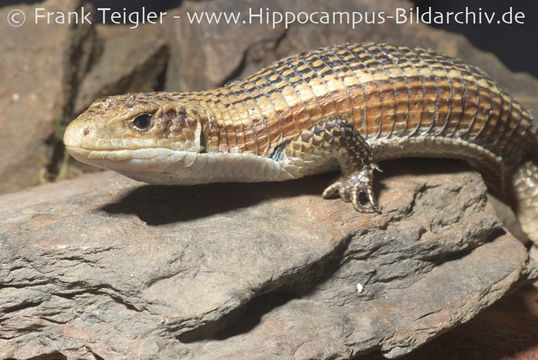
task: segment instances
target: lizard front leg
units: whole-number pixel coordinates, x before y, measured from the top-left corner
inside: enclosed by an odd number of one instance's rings
[[[315,173],[315,168],[322,168],[324,164],[336,160],[340,167],[342,175],[338,180],[325,189],[322,196],[326,198],[338,195],[346,202],[351,202],[356,210],[362,212],[380,212],[373,191],[373,170],[380,171],[366,142],[350,122],[340,117],[331,117],[326,120],[322,120],[305,129],[284,147],[279,150],[279,156],[283,154],[289,159],[297,159],[303,168],[310,168],[305,173]]]

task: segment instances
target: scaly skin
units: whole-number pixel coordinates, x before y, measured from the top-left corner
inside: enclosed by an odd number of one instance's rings
[[[101,167],[114,169],[135,179],[158,184],[190,184],[229,181],[266,181],[291,179],[340,167],[343,177],[325,191],[324,196],[339,194],[359,211],[379,211],[372,193],[372,176],[377,162],[393,158],[416,156],[457,158],[464,160],[481,171],[491,188],[512,203],[525,231],[534,241],[538,241],[538,172],[537,168],[538,136],[530,114],[480,69],[464,64],[458,60],[420,49],[369,43],[344,45],[318,49],[281,60],[247,78],[214,90],[178,93],[138,93],[100,99],[67,127],[64,140],[68,151],[77,159]]]

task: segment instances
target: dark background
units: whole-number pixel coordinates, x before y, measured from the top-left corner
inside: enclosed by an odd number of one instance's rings
[[[538,78],[538,0],[532,0],[477,0],[470,1],[414,0],[415,4],[421,8],[432,7],[432,11],[463,11],[466,6],[476,11],[480,8],[484,11],[500,13],[501,14],[513,7],[513,13],[520,11],[525,12],[525,25],[516,24],[508,25],[461,25],[457,24],[443,25],[431,25],[432,27],[439,28],[464,35],[478,48],[495,53],[502,62],[513,71],[526,71]]]
[[[416,6],[424,11],[431,7],[433,11],[462,11],[467,7],[472,11],[480,10],[490,12],[494,11],[501,14],[508,10],[512,5],[514,13],[521,11],[525,13],[525,24],[521,25],[517,24],[508,25],[500,24],[484,25],[486,24],[468,25],[453,24],[431,25],[434,27],[465,35],[475,46],[483,50],[489,51],[497,55],[503,63],[513,71],[526,71],[538,78],[538,0],[466,0],[457,0],[453,1],[441,0],[413,0]],[[145,6],[148,11],[163,11],[177,7],[181,4],[181,0],[157,0],[153,1],[133,0],[88,0],[96,7],[110,7],[114,11],[121,11],[124,7],[130,12]],[[18,3],[37,3],[37,1],[0,0],[0,6],[14,5]]]

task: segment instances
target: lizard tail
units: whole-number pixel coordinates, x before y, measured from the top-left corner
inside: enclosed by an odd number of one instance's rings
[[[538,164],[532,160],[527,160],[518,167],[512,179],[513,208],[520,223],[523,230],[534,243],[538,246]]]
[[[538,128],[531,114],[524,110],[522,114],[524,122],[529,125],[523,130],[522,137],[524,151],[527,155],[515,170],[515,172],[512,177],[511,188],[509,192],[511,195],[512,206],[520,223],[523,230],[532,241],[538,246]]]

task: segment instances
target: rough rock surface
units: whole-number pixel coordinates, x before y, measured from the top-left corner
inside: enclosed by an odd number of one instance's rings
[[[443,169],[429,172],[435,161],[424,161],[422,166],[387,164],[378,184],[383,214],[361,215],[339,200],[322,200],[319,195],[332,176],[328,175],[281,183],[251,184],[217,184],[187,187],[163,187],[144,185],[110,172],[89,175],[67,182],[48,185],[0,197],[0,357],[28,358],[48,353],[83,359],[152,359],[307,359],[348,358],[379,349],[387,358],[405,354],[433,337],[469,319],[522,281],[536,276],[536,264],[529,261],[525,246],[503,231],[488,201],[480,175],[450,163]]]
[[[400,360],[469,360],[484,359],[507,360],[531,360],[537,358],[538,350],[538,289],[532,286],[526,286],[500,300],[492,306],[479,314],[469,322],[432,341],[408,355],[404,356]],[[381,360],[381,357],[367,360]]]
[[[2,37],[0,44],[0,119],[2,126],[0,152],[5,155],[0,157],[0,193],[17,190],[40,183],[40,175],[51,160],[53,150],[51,144],[56,128],[60,128],[65,115],[70,112],[73,89],[88,64],[92,45],[92,28],[86,24],[74,25],[34,24],[34,5],[20,5],[16,7],[26,13],[26,21],[23,26],[15,28],[10,26],[6,20],[8,13],[15,7],[11,6],[0,8],[0,33]],[[80,1],[59,0],[50,0],[42,3],[42,6],[52,11],[80,11]]]
[[[185,21],[173,21],[169,23],[168,30],[171,51],[170,66],[167,77],[166,88],[170,90],[193,90],[218,86],[230,80],[246,76],[280,58],[318,47],[347,42],[363,42],[367,41],[386,42],[399,45],[418,46],[435,50],[450,56],[458,57],[471,64],[479,66],[494,78],[526,107],[538,114],[538,79],[526,73],[514,74],[501,63],[494,55],[477,49],[464,36],[433,28],[423,24],[398,24],[388,19],[385,23],[370,25],[363,22],[354,29],[349,25],[292,24],[287,30],[279,23],[273,29],[271,25],[261,25],[256,22],[252,25],[239,23],[231,25],[211,23],[205,21],[200,24],[189,24]],[[272,11],[291,11],[297,13],[303,11],[354,11],[371,16],[375,12],[384,11],[388,14],[393,14],[396,8],[414,8],[413,2],[406,0],[333,0],[329,2],[323,0],[273,1],[270,4],[261,0],[224,0],[216,2],[186,2],[174,13],[185,17],[186,11],[224,11],[228,12],[240,11],[245,15],[250,7],[257,13],[260,8]]]
[[[200,14],[204,12],[217,14],[225,12],[229,14],[237,12],[248,13],[250,8],[256,8],[268,6],[260,1],[243,1],[225,0],[217,2],[211,1],[205,2],[185,1],[180,8],[171,11],[170,16],[179,16],[184,20],[178,21],[169,21],[167,34],[171,53],[166,79],[166,89],[171,91],[184,90],[195,90],[211,88],[222,84],[243,74],[246,66],[253,72],[275,60],[275,57],[268,58],[278,41],[285,34],[283,26],[277,26],[274,30],[270,24],[261,24],[249,25],[239,24],[219,25],[214,22],[203,21],[198,24],[188,22],[187,12]],[[248,61],[244,59],[247,51],[252,55]],[[276,1],[270,5],[279,8]],[[251,64],[258,59],[259,63]]]
[[[78,114],[85,110],[94,100],[102,96],[120,94],[131,92],[156,90],[159,85],[159,79],[165,71],[168,54],[168,49],[162,33],[162,26],[142,25],[135,29],[131,29],[129,25],[122,26],[96,25],[97,35],[101,42],[101,46],[89,73],[85,77],[77,93],[73,113]]]
[[[407,174],[404,167],[387,166],[379,187],[384,215],[358,215],[340,200],[324,201],[319,196],[330,175],[277,184],[222,184],[181,188],[146,186],[111,173],[90,175],[74,181],[45,186],[0,197],[0,358],[26,359],[126,359],[242,359],[349,359],[371,351],[389,357],[400,356],[472,317],[520,283],[538,277],[537,265],[529,259],[524,247],[503,231],[484,195],[484,186],[476,173],[464,169],[445,175],[436,160]],[[104,47],[96,46],[93,26],[33,26],[31,16],[24,27],[13,29],[4,20],[11,7],[0,8],[0,104],[3,127],[0,166],[0,194],[36,184],[41,170],[52,162],[54,135],[73,111],[80,111],[95,97],[116,92],[151,89],[164,63],[165,45],[154,26],[130,32],[121,27],[98,27]],[[213,87],[249,74],[281,57],[319,46],[348,41],[380,41],[432,48],[484,68],[525,105],[538,114],[538,80],[524,74],[511,74],[494,56],[475,49],[464,37],[421,25],[360,25],[356,30],[348,26],[293,25],[289,28],[265,26],[188,25],[174,20],[167,28],[172,52],[166,78],[168,90],[187,90]],[[277,1],[270,2],[271,10],[318,10],[393,11],[395,7],[411,7],[412,3],[402,0]],[[169,16],[189,10],[243,10],[268,6],[268,2],[227,0],[216,2],[184,2],[181,8]],[[41,6],[64,11],[77,9],[79,1],[47,0]],[[501,333],[503,338],[520,339],[510,333]],[[34,6],[16,5],[31,13]]]

